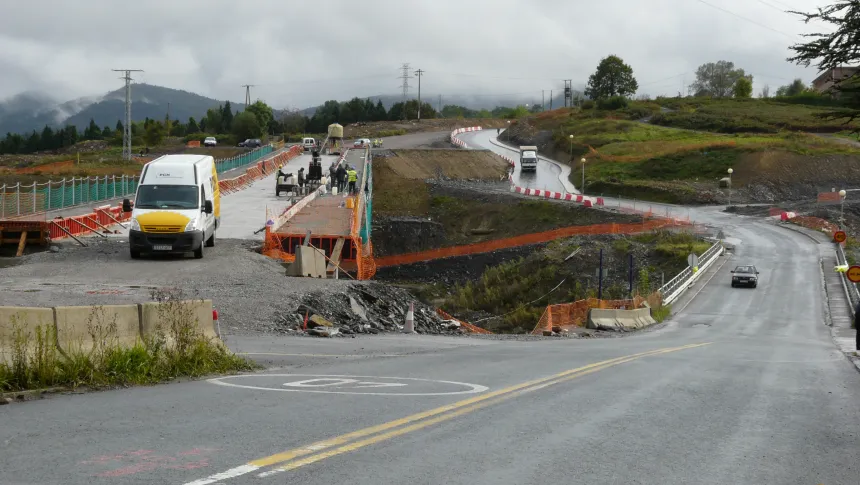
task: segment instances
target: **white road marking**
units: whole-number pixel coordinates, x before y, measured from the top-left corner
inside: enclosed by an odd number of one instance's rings
[[[221,480],[226,480],[238,477],[258,470],[260,467],[253,465],[246,464],[208,477],[185,483],[184,485],[209,485],[217,482]]]
[[[284,392],[301,392],[335,394],[389,396],[402,396],[406,397],[474,394],[488,391],[488,386],[452,381],[399,377],[367,376],[337,375],[278,374],[252,374],[246,375],[228,376],[208,379],[207,382],[224,386],[248,389]],[[250,378],[248,377],[315,377],[311,381],[321,378],[370,379],[385,379],[434,383],[466,387],[467,390],[460,391],[417,393],[395,393],[361,392],[309,389],[303,388],[291,389],[245,385],[224,381],[230,379]],[[398,384],[402,386],[406,384],[398,383],[360,382],[367,385],[362,387],[383,387],[378,384]],[[309,381],[297,381],[300,383]]]

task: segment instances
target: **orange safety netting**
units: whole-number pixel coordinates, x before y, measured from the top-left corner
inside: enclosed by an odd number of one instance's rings
[[[642,306],[646,299],[638,295],[631,300],[599,300],[595,298],[589,298],[571,303],[551,305],[547,306],[541,318],[531,333],[535,335],[540,335],[545,331],[551,331],[555,328],[561,328],[573,326],[581,327],[586,325],[589,310],[593,308],[606,309],[634,309]]]
[[[437,314],[443,318],[443,319],[456,321],[462,326],[460,327],[472,333],[483,334],[493,334],[490,331],[456,318],[443,311],[442,309],[437,309]]]
[[[579,235],[616,234],[634,234],[674,226],[688,225],[688,223],[671,219],[643,220],[643,223],[625,224],[613,223],[584,226],[572,226],[538,233],[534,233],[460,246],[441,248],[419,252],[381,257],[376,259],[376,267],[393,266],[437,259],[483,253],[514,247],[547,242],[557,239]]]

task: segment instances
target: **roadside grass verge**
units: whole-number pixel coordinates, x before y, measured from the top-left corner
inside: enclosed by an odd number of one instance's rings
[[[103,307],[94,307],[86,321],[90,345],[61,350],[56,345],[56,334],[52,326],[37,327],[35,332],[27,332],[20,323],[13,318],[8,324],[11,328],[11,341],[3,345],[11,350],[5,359],[0,360],[0,392],[19,391],[57,387],[76,388],[80,387],[99,388],[154,384],[181,377],[198,377],[207,375],[232,373],[259,368],[253,362],[233,354],[218,340],[211,340],[198,333],[194,308],[185,302],[181,290],[158,290],[153,292],[153,299],[161,304],[158,309],[159,319],[162,323],[153,333],[127,349],[117,344],[117,321],[108,317]]]

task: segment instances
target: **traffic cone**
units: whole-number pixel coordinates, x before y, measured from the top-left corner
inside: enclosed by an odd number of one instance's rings
[[[414,328],[414,310],[413,303],[410,303],[410,307],[406,314],[405,321],[405,325],[402,333],[415,333]]]

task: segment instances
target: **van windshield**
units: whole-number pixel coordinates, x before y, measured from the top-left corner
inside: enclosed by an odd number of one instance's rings
[[[165,209],[169,208],[186,209],[194,209],[199,207],[199,189],[195,186],[173,185],[141,185],[138,190],[135,207],[145,209]]]

